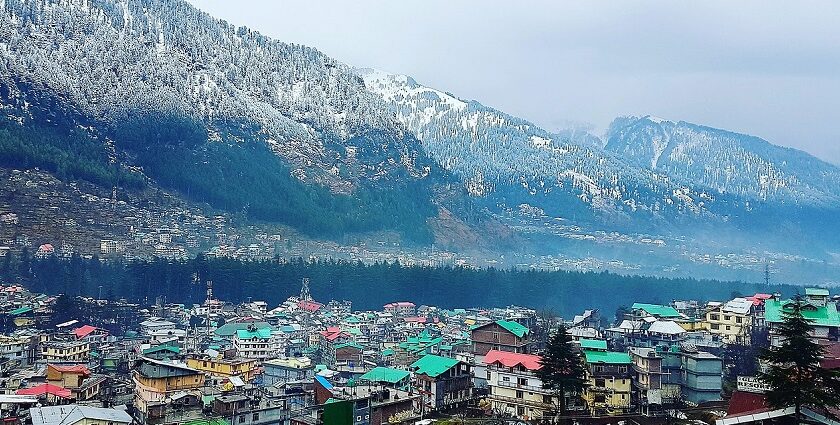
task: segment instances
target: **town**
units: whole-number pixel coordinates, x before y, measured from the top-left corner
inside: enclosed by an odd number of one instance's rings
[[[759,422],[791,414],[790,409],[772,409],[763,398],[768,386],[758,378],[757,348],[783,344],[778,331],[794,302],[777,294],[761,294],[718,301],[673,301],[667,305],[638,302],[613,314],[589,310],[564,319],[524,307],[446,309],[397,300],[376,311],[354,311],[350,301],[312,299],[306,278],[299,294],[274,307],[256,298],[237,305],[215,298],[209,281],[204,303],[189,305],[158,302],[147,306],[116,300],[36,294],[17,284],[0,286],[1,335],[0,340],[0,408],[5,424],[317,424],[352,424],[479,423],[492,417],[529,423],[555,423],[561,417],[581,423],[692,421],[722,425]],[[813,327],[812,338],[826,349],[821,365],[828,369],[840,366],[840,318],[836,305],[838,297],[821,288],[808,288],[801,302]],[[539,379],[544,356],[553,337],[560,329],[568,337],[581,361],[585,384],[579,393],[560,395]],[[835,423],[820,410],[804,408],[802,413],[814,422]]]

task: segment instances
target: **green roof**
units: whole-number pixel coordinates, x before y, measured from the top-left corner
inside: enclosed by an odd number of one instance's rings
[[[180,353],[180,348],[178,347],[173,346],[169,345],[159,345],[154,347],[153,347],[143,350],[143,354],[149,354],[161,351],[170,351],[176,354]]]
[[[32,311],[32,307],[20,307],[9,312],[9,314],[15,316],[27,313]]]
[[[407,378],[410,374],[408,371],[384,367],[377,367],[362,375],[359,379],[375,382],[385,382],[395,384]]]
[[[339,349],[349,347],[358,348],[356,349],[362,350],[364,347],[354,342],[345,342],[347,343],[342,343],[335,346],[335,349]]]
[[[834,303],[829,303],[821,307],[806,303],[801,314],[814,325],[836,327],[840,326],[840,316]],[[773,323],[779,323],[783,321],[783,311],[790,311],[790,305],[794,302],[791,300],[780,301],[780,300],[769,299],[765,301],[765,321]]]
[[[392,349],[385,349],[381,351],[381,355],[384,356],[390,356],[394,355],[394,350]]]
[[[618,364],[632,364],[631,356],[627,353],[584,350],[584,353],[587,363],[595,363]]]
[[[271,328],[261,328],[254,331],[240,329],[236,331],[237,338],[242,339],[251,339],[255,338],[266,339],[271,339]]]
[[[829,294],[829,290],[824,288],[806,288],[804,293],[808,296],[828,296]]]
[[[654,304],[634,303],[631,308],[634,310],[642,310],[653,316],[668,318],[680,317],[680,313],[675,309],[673,307]]]
[[[358,323],[360,322],[359,319],[354,316],[350,316],[343,320],[347,323]]]
[[[603,350],[607,350],[607,343],[605,340],[587,339],[581,339],[580,344],[582,349]]]
[[[455,359],[428,354],[411,364],[410,368],[416,368],[415,372],[419,374],[424,374],[431,377],[437,377],[459,363],[459,361]]]
[[[270,324],[266,322],[235,322],[231,323],[229,322],[219,327],[214,331],[215,335],[224,337],[225,336],[232,336],[236,334],[238,330],[247,330],[251,326],[258,328],[256,329],[269,328],[270,330]]]
[[[495,322],[503,328],[520,338],[529,333],[529,329],[526,327],[516,322],[512,321],[499,320]]]

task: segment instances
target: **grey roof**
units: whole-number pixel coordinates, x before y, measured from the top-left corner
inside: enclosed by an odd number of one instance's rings
[[[82,406],[73,404],[69,405],[42,407],[34,407],[29,409],[33,425],[70,425],[85,419],[108,422],[121,423],[128,424],[132,422],[131,416],[123,410],[108,408],[101,408]]]

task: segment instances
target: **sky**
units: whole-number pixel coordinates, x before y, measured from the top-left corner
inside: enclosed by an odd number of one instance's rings
[[[308,0],[188,0],[201,9],[236,26],[245,25],[275,39],[311,46],[349,65],[410,75],[422,84],[488,105],[553,130],[571,126],[587,126],[601,136],[614,117],[625,115],[652,115],[756,135],[773,143],[803,150],[840,165],[840,1],[756,1],[706,0],[701,2],[647,1],[603,1],[391,0],[316,1]]]

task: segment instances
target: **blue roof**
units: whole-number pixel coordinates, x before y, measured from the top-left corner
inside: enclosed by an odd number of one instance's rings
[[[316,381],[321,384],[324,388],[329,390],[333,388],[333,386],[327,379],[322,376],[316,374],[315,379]]]

